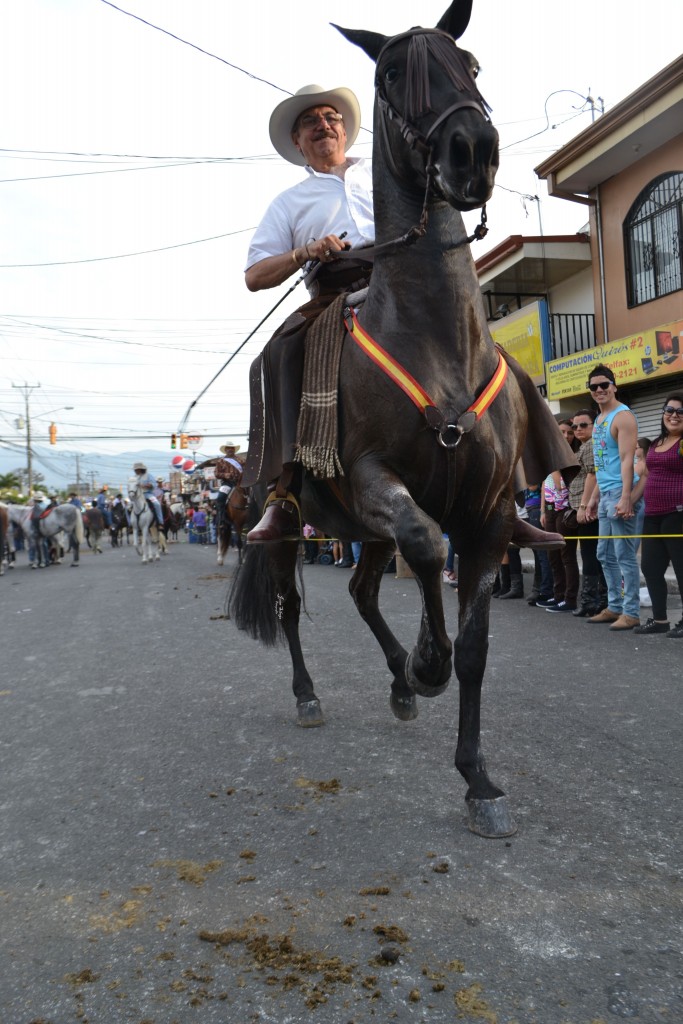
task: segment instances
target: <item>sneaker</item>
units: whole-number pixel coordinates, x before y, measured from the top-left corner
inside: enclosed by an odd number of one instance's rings
[[[646,635],[668,633],[670,630],[670,626],[669,622],[657,622],[652,618],[648,618],[644,625],[640,625],[634,628],[633,633],[641,635]]]
[[[457,580],[454,571],[444,569],[442,573],[442,580],[444,584],[457,586]]]
[[[536,600],[536,607],[547,609],[553,609],[557,606],[558,602],[553,597],[545,598],[541,597]]]
[[[683,618],[677,624],[667,632],[667,636],[671,638],[683,638]]]
[[[576,605],[570,604],[565,601],[560,601],[562,602],[557,603],[552,606],[546,606],[545,610],[552,613],[561,612],[572,612],[576,609]]]

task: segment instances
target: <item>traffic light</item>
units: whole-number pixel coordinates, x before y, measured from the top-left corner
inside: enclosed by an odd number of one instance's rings
[[[186,434],[181,433],[180,438],[180,449],[188,449],[188,438]]]
[[[177,444],[176,443],[177,438],[176,437],[176,433],[172,433],[171,437],[171,441],[170,445],[171,449],[176,449]]]
[[[57,434],[57,428],[55,424],[51,422],[49,429],[49,442],[52,446],[56,444]]]

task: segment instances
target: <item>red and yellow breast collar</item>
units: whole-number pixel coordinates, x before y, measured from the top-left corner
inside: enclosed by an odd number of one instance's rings
[[[425,416],[430,427],[438,431],[439,442],[445,447],[453,449],[459,442],[463,434],[471,430],[500,393],[508,374],[508,365],[499,350],[497,367],[491,379],[477,399],[461,414],[455,418],[455,422],[448,422],[429,395],[413,377],[361,327],[353,309],[347,307],[344,314],[344,323],[349,334],[370,359],[383,370],[385,374],[397,384]]]

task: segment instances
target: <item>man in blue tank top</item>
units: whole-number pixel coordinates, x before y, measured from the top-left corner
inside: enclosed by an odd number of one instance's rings
[[[593,444],[597,485],[586,510],[587,520],[599,519],[599,536],[597,556],[602,566],[608,589],[608,607],[586,621],[593,623],[610,623],[610,629],[615,631],[632,629],[639,624],[640,572],[636,557],[637,544],[635,539],[637,515],[642,504],[642,499],[634,506],[631,496],[634,485],[634,458],[638,432],[636,416],[617,399],[617,386],[611,368],[601,364],[593,368],[589,374],[588,387],[600,411],[594,425]]]

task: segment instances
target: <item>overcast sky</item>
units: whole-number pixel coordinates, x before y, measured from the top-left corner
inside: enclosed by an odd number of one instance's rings
[[[287,287],[253,295],[244,287],[243,270],[249,238],[270,198],[301,178],[301,171],[273,154],[266,129],[271,110],[281,99],[309,82],[352,88],[360,98],[364,126],[353,154],[370,155],[373,64],[330,26],[330,22],[393,34],[417,24],[434,25],[444,11],[443,1],[369,0],[359,6],[328,0],[309,5],[271,0],[119,0],[118,9],[102,0],[23,0],[0,5],[0,197],[0,445],[26,443],[14,420],[24,410],[24,394],[11,385],[38,385],[29,400],[36,441],[46,439],[50,419],[58,423],[59,441],[49,458],[58,468],[60,450],[80,451],[86,461],[93,452],[154,448],[169,452],[169,443],[132,441],[132,435],[172,434],[192,401]],[[482,62],[481,87],[501,136],[501,166],[488,214],[491,235],[473,251],[477,258],[510,234],[575,232],[587,221],[585,207],[548,198],[532,168],[591,122],[589,95],[609,109],[679,55],[683,36],[683,4],[678,0],[573,0],[475,0],[472,21],[462,41]],[[189,433],[244,440],[248,424],[247,373],[249,364],[287,311],[306,299],[301,285],[194,408]],[[138,20],[142,18],[215,56],[208,55]],[[200,449],[212,456],[221,441],[207,438]]]

